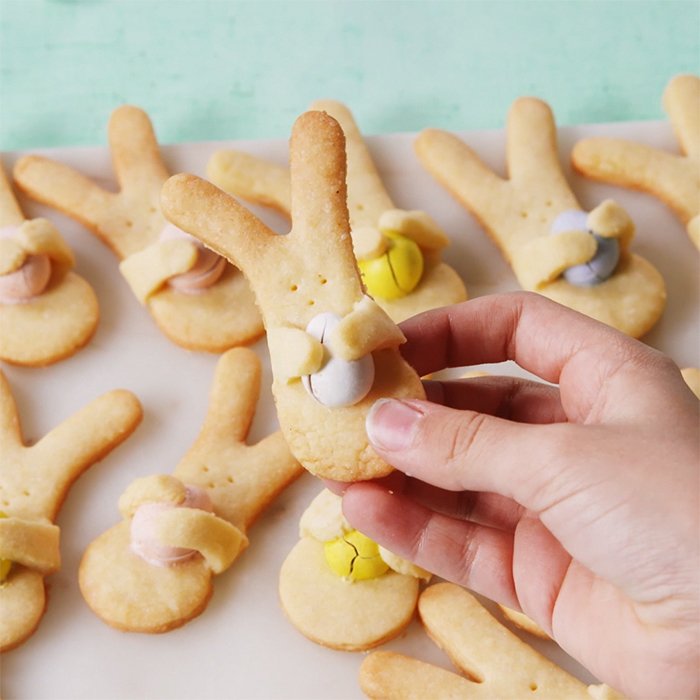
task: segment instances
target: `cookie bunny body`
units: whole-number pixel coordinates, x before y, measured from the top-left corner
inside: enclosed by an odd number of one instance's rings
[[[475,153],[457,137],[436,129],[426,129],[416,139],[415,148],[419,158],[430,173],[464,206],[480,221],[510,263],[522,288],[537,292],[610,325],[634,337],[641,337],[654,326],[664,307],[666,295],[664,280],[651,264],[628,250],[635,228],[628,215],[610,199],[587,214],[582,211],[561,170],[556,143],[556,129],[552,113],[547,104],[535,98],[520,98],[510,108],[507,127],[507,153],[509,180],[502,179],[484,165]]]
[[[342,515],[341,498],[324,489],[312,502],[303,515],[300,524],[300,538],[283,563],[279,578],[280,603],[289,620],[306,637],[318,644],[345,651],[364,651],[380,645],[397,636],[413,620],[421,579],[428,580],[431,574],[383,550],[353,529]]]
[[[155,475],[134,481],[121,498],[119,504],[124,520],[105,532],[89,545],[82,559],[79,572],[79,584],[85,600],[95,613],[112,627],[131,632],[163,633],[181,626],[204,611],[213,592],[212,577],[228,569],[248,544],[247,531],[270,502],[304,471],[288,450],[279,430],[251,447],[244,443],[252,422],[260,389],[261,375],[260,361],[252,350],[237,347],[222,355],[217,365],[207,417],[197,439],[171,475]]]
[[[248,277],[261,309],[267,332],[273,372],[273,392],[281,428],[295,457],[314,474],[344,481],[372,478],[392,470],[370,447],[365,430],[365,416],[376,399],[383,397],[424,398],[425,394],[418,376],[399,355],[398,346],[405,339],[393,322],[364,292],[352,247],[346,202],[344,134],[336,121],[322,112],[307,112],[296,120],[290,142],[292,231],[287,235],[277,235],[231,197],[209,183],[189,174],[172,177],[163,188],[163,211],[171,221],[235,263]],[[360,365],[351,364],[370,356],[373,367],[371,381],[363,386],[368,392],[348,406],[328,407],[308,391],[302,377],[313,377],[329,365],[329,354],[361,370]],[[323,339],[306,332],[312,322],[331,313],[336,327]],[[332,391],[351,389],[356,378],[346,376],[341,380],[328,382]]]
[[[639,143],[603,137],[585,139],[576,144],[572,152],[572,163],[575,169],[588,177],[613,184],[650,193],[668,205],[687,228],[688,233],[695,246],[700,248],[700,78],[693,75],[678,75],[671,80],[664,91],[663,102],[680,146],[681,154],[670,153]]]
[[[57,362],[72,355],[88,343],[95,331],[99,318],[98,302],[90,283],[69,269],[76,265],[73,253],[52,224],[44,218],[27,220],[21,210],[3,168],[0,163],[0,330],[0,359],[15,364],[33,366],[43,366]]]
[[[116,390],[100,397],[61,424],[31,447],[23,444],[16,407],[4,374],[0,371],[0,442],[2,446],[0,468],[0,558],[3,579],[0,585],[0,651],[8,651],[18,646],[34,633],[45,611],[46,601],[44,577],[60,569],[59,528],[53,523],[72,483],[90,466],[101,459],[130,435],[140,422],[142,415],[140,404],[134,395],[125,390]]]
[[[17,162],[14,173],[18,186],[31,197],[54,208],[79,221],[110,247],[122,262],[120,268],[139,300],[147,305],[157,325],[170,340],[186,349],[222,352],[233,346],[248,344],[263,336],[263,326],[252,292],[241,273],[167,224],[160,209],[160,191],[169,174],[164,166],[150,120],[143,110],[127,105],[119,108],[112,114],[108,129],[114,167],[120,189],[118,193],[109,192],[70,168],[40,156],[28,155]]]
[[[311,104],[310,109],[325,112],[338,121],[345,133],[347,158],[347,199],[354,250],[370,294],[396,323],[427,310],[464,301],[467,297],[465,285],[457,273],[441,259],[441,252],[449,243],[449,239],[425,212],[398,210],[386,190],[351,112],[345,105],[333,100],[319,100]],[[221,151],[213,155],[207,167],[207,175],[212,182],[233,195],[275,210],[287,217],[291,217],[290,178],[288,169],[238,151]]]

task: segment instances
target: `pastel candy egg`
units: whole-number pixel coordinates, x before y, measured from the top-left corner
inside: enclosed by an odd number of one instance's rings
[[[167,545],[157,540],[156,527],[158,516],[166,510],[183,507],[200,509],[209,512],[213,512],[212,502],[207,492],[203,488],[191,485],[186,485],[186,496],[184,501],[178,505],[162,502],[149,502],[142,505],[135,512],[131,522],[130,532],[131,536],[131,546],[134,552],[149,563],[161,566],[168,566],[188,559],[195,554],[195,550]]]
[[[226,260],[210,249],[206,247],[198,240],[172,224],[168,222],[159,236],[159,241],[178,239],[183,239],[191,241],[197,246],[198,254],[195,264],[189,271],[172,277],[168,280],[169,286],[177,291],[185,293],[194,293],[205,289],[213,285],[222,275],[226,265]]]
[[[618,264],[620,255],[619,241],[615,238],[605,238],[597,235],[589,230],[587,226],[587,214],[579,210],[569,210],[561,213],[555,220],[551,229],[551,234],[556,234],[570,230],[582,230],[587,231],[593,236],[597,243],[596,254],[586,263],[568,268],[563,272],[563,276],[568,282],[577,286],[593,286],[605,281],[611,276]]]
[[[391,232],[385,232],[384,234],[389,243],[387,251],[381,256],[368,260],[360,260],[358,264],[368,291],[373,297],[385,299],[393,299],[402,297],[409,293],[418,285],[423,273],[424,263],[423,256],[418,245],[410,238]]]
[[[357,530],[353,530],[347,534],[330,542],[325,543],[324,550],[326,560],[333,571],[339,576],[356,580],[367,580],[378,577],[388,571],[389,567],[380,556],[378,545]]]
[[[0,583],[4,581],[8,574],[12,565],[12,561],[8,559],[0,558]],[[0,510],[0,518],[6,518],[8,517],[6,513]]]
[[[331,408],[345,407],[356,404],[368,394],[374,381],[374,362],[370,354],[357,360],[349,361],[333,356],[327,343],[328,338],[333,330],[342,319],[339,315],[327,311],[314,317],[306,328],[306,332],[321,342],[324,350],[324,359],[320,370],[312,374],[303,376],[302,382],[308,393],[320,403]]]

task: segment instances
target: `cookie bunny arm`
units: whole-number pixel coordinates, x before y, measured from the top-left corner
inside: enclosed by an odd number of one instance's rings
[[[523,97],[515,101],[508,112],[507,121],[507,164],[509,177],[515,190],[524,198],[528,207],[541,208],[555,200],[566,209],[576,209],[580,208],[563,174],[559,160],[557,145],[556,125],[550,108],[544,101],[531,97]]]
[[[682,150],[685,154],[696,162],[700,162],[700,78],[693,75],[677,75],[667,85],[663,95],[663,104],[668,114],[671,123]]]
[[[206,175],[209,180],[226,191],[236,196],[272,209],[286,218],[290,219],[291,204],[290,195],[291,185],[289,169],[258,157],[237,150],[217,151],[207,164]]]
[[[71,416],[28,449],[32,454],[32,463],[37,470],[45,469],[47,475],[41,480],[59,486],[58,491],[65,493],[70,485],[90,466],[101,459],[130,435],[142,419],[142,408],[136,396],[127,390],[114,390],[99,397]],[[61,505],[61,501],[50,497],[47,492],[47,501],[43,504],[37,494],[35,506],[53,521]],[[61,481],[49,475],[57,473],[57,464],[60,465]]]
[[[414,141],[414,148],[419,158],[428,171],[457,199],[464,203],[484,226],[492,217],[490,211],[492,201],[497,202],[499,207],[506,205],[511,198],[508,182],[498,176],[482,162],[473,150],[457,137],[445,131],[430,128],[422,131]]]
[[[311,104],[310,109],[324,112],[334,118],[341,126],[345,135],[347,159],[347,181],[352,183],[352,187],[348,188],[347,206],[349,211],[350,225],[353,230],[363,226],[376,226],[380,217],[385,211],[394,209],[395,205],[387,192],[376,168],[360,131],[349,109],[342,103],[332,100],[317,100]]]
[[[19,226],[24,222],[25,218],[19,206],[4,168],[0,160],[0,227],[15,226]]]
[[[19,189],[37,201],[63,212],[72,217],[88,228],[101,232],[103,222],[108,219],[117,202],[118,195],[107,191],[70,167],[44,157],[35,155],[28,155],[18,159],[13,171],[14,177]],[[99,236],[110,246],[109,242],[103,235]]]

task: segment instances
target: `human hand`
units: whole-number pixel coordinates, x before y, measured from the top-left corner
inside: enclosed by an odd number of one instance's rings
[[[558,387],[507,376],[427,383],[429,401],[378,401],[367,418],[367,431],[375,451],[398,470],[381,481],[353,483],[344,490],[343,508],[349,523],[388,549],[443,577],[526,614],[603,681],[634,697],[698,697],[700,539],[699,506],[699,405],[674,363],[662,354],[606,326],[532,293],[486,297],[423,314],[401,324],[408,341],[401,351],[421,376],[445,368],[513,360],[525,369]]]

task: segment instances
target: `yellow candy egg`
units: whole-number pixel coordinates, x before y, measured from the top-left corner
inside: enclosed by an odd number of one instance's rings
[[[377,544],[355,529],[344,536],[326,543],[324,548],[326,560],[333,571],[338,575],[344,578],[351,578],[355,580],[368,580],[382,575],[390,568],[381,558]]]
[[[382,255],[376,258],[368,260],[362,260],[358,262],[366,286],[370,294],[375,298],[390,299],[400,298],[411,292],[418,284],[423,273],[424,264],[423,256],[419,247],[414,241],[407,237],[391,232],[384,232],[389,244],[387,251]]]
[[[0,582],[4,581],[8,574],[12,564],[12,561],[8,559],[0,559]],[[8,518],[7,514],[0,510],[0,518]]]

